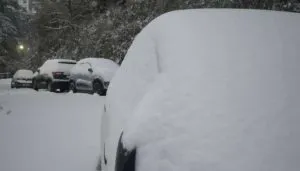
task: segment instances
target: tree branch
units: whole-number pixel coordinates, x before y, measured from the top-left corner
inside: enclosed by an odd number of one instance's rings
[[[43,26],[43,28],[51,30],[60,30],[65,29],[71,27],[69,26],[55,27]]]

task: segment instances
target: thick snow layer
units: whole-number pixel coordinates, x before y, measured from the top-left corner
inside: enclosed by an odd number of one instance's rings
[[[151,171],[155,170],[172,171],[192,171],[196,170],[213,171],[252,171],[256,170],[265,171],[298,171],[300,167],[300,136],[299,132],[300,112],[300,84],[299,69],[300,61],[299,55],[300,39],[300,14],[267,11],[243,10],[188,10],[168,13],[151,22],[137,37],[130,48],[121,67],[118,71],[109,88],[107,100],[107,113],[103,118],[109,121],[107,131],[102,130],[109,150],[115,150],[109,154],[109,171],[113,168],[116,146],[120,132],[124,131],[123,143],[128,149],[137,148],[137,171]]]
[[[58,94],[46,92],[36,92],[30,89],[14,90],[10,90],[10,79],[5,80],[0,80],[0,170],[5,171],[94,171],[96,167],[99,153],[100,116],[103,110],[103,98],[98,96],[93,96],[82,94]]]
[[[114,171],[115,157],[119,137],[129,116],[131,115],[134,109],[145,93],[151,82],[153,82],[157,73],[157,63],[155,53],[153,53],[154,44],[148,35],[140,35],[134,40],[133,44],[129,50],[125,59],[112,80],[107,93],[106,108],[107,112],[103,114],[101,129],[101,139],[104,141],[101,141],[102,159],[104,154],[103,155],[104,144],[105,142],[105,148],[106,156],[108,160],[106,167],[106,171]],[[130,57],[130,60],[127,60],[127,57]],[[140,43],[145,42],[147,43]]]
[[[0,94],[3,93],[7,92],[9,90],[11,83],[11,79],[0,79]]]
[[[30,70],[18,70],[14,75],[13,77],[16,78],[27,78],[25,79],[29,78],[29,79],[33,77],[33,72]]]
[[[63,72],[67,74],[69,74],[71,69],[75,66],[76,62],[77,61],[72,60],[62,59],[50,59],[52,60],[48,60],[38,69],[40,69],[40,73],[44,74],[48,74],[48,75],[52,76],[52,72]]]
[[[78,62],[76,66],[72,68],[71,73],[72,74],[92,74],[88,72],[88,69],[91,68],[93,69],[93,73],[92,73],[95,77],[98,76],[99,76],[105,80],[103,81],[107,81],[109,82],[113,77],[115,73],[119,67],[120,66],[111,60],[103,58],[86,58],[79,61]]]

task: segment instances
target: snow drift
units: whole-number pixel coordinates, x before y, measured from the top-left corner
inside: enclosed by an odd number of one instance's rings
[[[107,113],[103,116],[108,122],[106,131],[102,130],[102,137],[106,139],[109,171],[113,169],[117,144],[121,131],[124,131],[123,144],[130,149],[137,148],[137,171],[151,171],[155,170],[172,171],[192,171],[196,170],[213,171],[251,171],[255,170],[266,171],[298,171],[300,167],[300,136],[298,132],[300,119],[300,84],[299,69],[300,61],[299,55],[300,39],[300,14],[279,12],[248,10],[186,10],[168,13],[159,17],[152,22],[137,36],[129,50],[122,65],[112,81],[108,91],[107,104]]]
[[[94,171],[96,166],[100,142],[98,135],[100,134],[99,125],[102,112],[104,98],[97,96],[93,96],[82,94],[51,93],[42,91],[37,92],[32,89],[10,89],[10,79],[0,79],[0,170],[5,171]]]

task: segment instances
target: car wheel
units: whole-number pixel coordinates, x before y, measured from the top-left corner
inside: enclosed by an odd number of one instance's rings
[[[104,95],[104,91],[105,93],[103,85],[100,81],[96,80],[95,82],[94,80],[93,87],[93,93],[97,93],[99,95]]]
[[[36,80],[33,80],[33,85],[32,86],[34,90],[38,91],[39,90],[38,85]]]
[[[50,92],[54,92],[55,90],[52,82],[50,80],[47,85],[47,90]]]
[[[69,90],[73,92],[74,93],[78,92],[77,91],[76,86],[74,81],[71,81],[69,85]]]
[[[106,96],[107,92],[107,88],[106,90],[105,88],[102,94],[104,96]]]
[[[65,86],[62,88],[60,88],[60,92],[69,92],[69,86]]]
[[[15,85],[11,84],[11,88],[14,88],[14,86]]]

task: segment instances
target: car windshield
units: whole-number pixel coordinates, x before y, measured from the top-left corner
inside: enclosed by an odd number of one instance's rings
[[[18,77],[28,77],[28,78],[32,77],[33,73],[32,71],[28,70],[20,70],[16,72],[15,76]]]
[[[300,171],[300,137],[299,131],[300,111],[300,75],[300,0],[0,0],[0,171],[185,171]]]
[[[66,64],[75,65],[77,63],[75,62],[71,62],[65,61],[61,61],[57,63],[62,64]]]
[[[75,66],[76,62],[64,61],[60,61],[56,64],[58,65],[56,66],[58,70],[70,71],[74,66]]]

